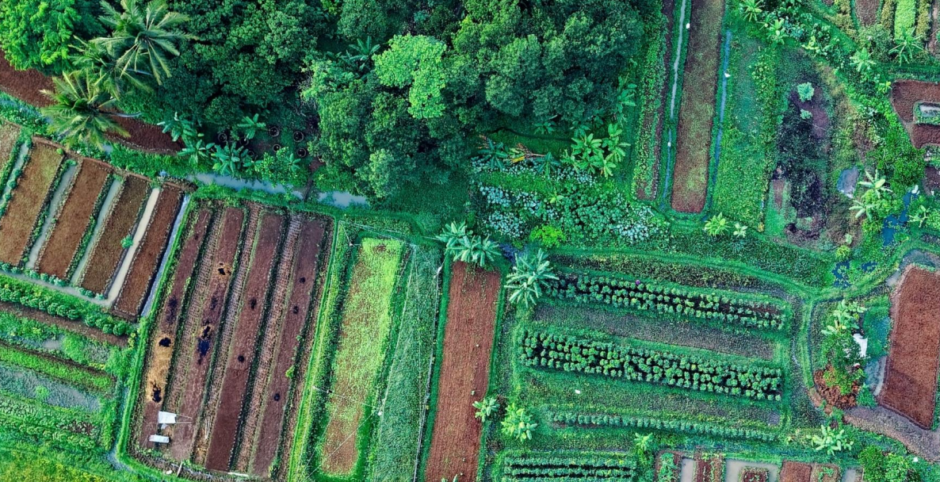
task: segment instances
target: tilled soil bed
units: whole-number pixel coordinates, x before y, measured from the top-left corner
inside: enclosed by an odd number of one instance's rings
[[[186,322],[174,368],[165,408],[190,418],[192,423],[175,425],[173,432],[174,443],[168,448],[171,458],[181,461],[189,460],[192,452],[207,386],[211,361],[216,345],[217,331],[224,312],[233,275],[232,268],[242,242],[242,235],[245,213],[241,209],[229,208],[224,211],[218,232],[215,250],[211,257],[205,257],[202,263],[209,263],[201,274],[186,316]]]
[[[37,271],[62,279],[66,279],[68,271],[79,248],[83,237],[91,225],[97,202],[106,186],[111,171],[105,165],[92,161],[82,161],[78,174],[57,218],[56,222],[37,262]]]
[[[782,468],[780,475],[780,482],[811,482],[813,467],[809,464],[794,462],[784,462]]]
[[[260,235],[248,271],[248,279],[239,304],[240,309],[227,360],[225,364],[221,388],[222,398],[212,426],[205,467],[214,470],[224,471],[228,470],[239,427],[241,415],[250,375],[258,354],[256,349],[263,319],[266,312],[266,302],[271,285],[270,280],[280,244],[285,220],[282,215],[265,214],[260,223]]]
[[[700,213],[705,204],[708,186],[708,174],[711,157],[712,126],[714,122],[721,40],[721,21],[724,9],[724,0],[693,0],[692,4],[687,55],[683,79],[683,93],[680,104],[676,145],[676,155],[672,183],[671,206],[676,211],[686,213]]]
[[[12,162],[14,160],[13,149],[16,145],[21,131],[20,127],[12,124],[2,124],[0,127],[0,171],[2,173],[8,162]]]
[[[697,454],[695,461],[695,471],[694,482],[724,482],[724,460],[721,455],[713,454],[705,455],[701,454]]]
[[[934,83],[911,80],[900,80],[892,83],[891,102],[895,111],[902,121],[910,134],[912,142],[916,148],[920,148],[927,144],[940,145],[940,126],[935,125],[915,123],[914,109],[917,102],[923,102],[940,103],[940,83]]]
[[[141,395],[141,416],[139,446],[145,448],[153,448],[153,444],[148,441],[148,429],[157,425],[157,414],[161,407],[166,391],[166,386],[177,341],[178,323],[186,292],[195,273],[196,264],[212,220],[213,212],[207,208],[201,208],[193,214],[191,224],[186,232],[186,237],[179,251],[177,265],[173,275],[169,290],[160,313],[157,318],[158,322],[150,343],[151,348],[146,361],[146,376]]]
[[[21,264],[35,226],[51,194],[51,189],[64,157],[50,146],[37,142],[33,148],[20,176],[16,187],[12,192],[13,196],[8,205],[6,212],[0,220],[0,261],[15,266]]]
[[[769,478],[769,473],[767,469],[761,469],[748,467],[742,470],[740,477],[740,482],[768,482]]]
[[[251,466],[251,472],[258,476],[267,476],[278,452],[279,439],[284,431],[288,415],[286,411],[289,391],[293,380],[285,375],[298,362],[302,373],[306,363],[296,360],[302,336],[306,331],[308,338],[315,328],[320,288],[319,278],[320,268],[328,264],[329,244],[329,227],[327,221],[316,220],[305,222],[301,230],[299,247],[294,258],[294,267],[292,272],[290,294],[287,304],[283,308],[283,321],[279,331],[274,360],[269,381],[261,380],[256,388],[263,394],[263,410],[257,436],[253,444],[255,451]],[[301,374],[294,378],[302,382],[305,378]]]
[[[182,199],[182,192],[178,187],[165,183],[158,198],[156,207],[145,235],[140,244],[134,256],[131,266],[114,307],[118,313],[125,317],[133,318],[138,315],[154,281],[154,277],[170,240],[170,235],[179,212]]]
[[[132,235],[140,217],[142,209],[150,194],[150,185],[146,179],[134,175],[126,177],[120,193],[114,203],[99,238],[89,256],[87,267],[82,277],[81,286],[95,293],[104,293],[109,287],[126,250],[122,244],[125,238]]]
[[[449,480],[458,474],[460,481],[473,481],[476,475],[482,425],[474,416],[475,411],[472,404],[485,396],[488,384],[501,275],[495,271],[483,271],[459,262],[454,264],[449,290],[449,299],[444,336],[443,354],[438,380],[439,386],[435,403],[437,407],[424,480],[436,482],[444,478]]]
[[[879,19],[879,10],[880,0],[855,0],[854,5],[856,16],[860,24],[864,26],[870,26],[875,24]]]
[[[922,428],[929,429],[933,423],[936,401],[938,370],[940,362],[940,275],[915,266],[909,266],[892,296],[891,315],[894,325],[891,331],[888,362],[883,389],[879,398],[880,403],[904,415]]]

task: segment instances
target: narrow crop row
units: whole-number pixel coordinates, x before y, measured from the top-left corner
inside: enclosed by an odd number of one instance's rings
[[[728,426],[708,422],[678,419],[672,416],[668,419],[625,415],[613,415],[587,414],[572,412],[554,412],[549,414],[549,420],[553,423],[569,426],[619,427],[631,429],[647,429],[661,431],[669,431],[692,435],[702,435],[713,437],[753,440],[768,442],[776,440],[777,436],[773,432],[737,426]]]
[[[555,298],[567,299],[582,303],[598,303],[631,310],[656,312],[678,316],[687,319],[699,319],[718,324],[748,328],[781,330],[785,325],[785,310],[770,301],[757,301],[735,296],[731,293],[719,293],[711,294],[678,285],[637,280],[631,281],[624,279],[586,274],[566,274],[549,283],[548,295]]]
[[[106,333],[121,336],[130,334],[134,329],[131,325],[101,312],[96,306],[83,301],[10,278],[0,278],[0,302],[12,303],[46,312],[51,315],[66,318],[70,320],[81,320],[85,325],[99,329]]]
[[[506,456],[502,465],[503,480],[508,481],[527,480],[531,481],[554,480],[606,480],[631,481],[636,480],[638,473],[635,459],[618,454],[598,453],[584,453],[564,454],[529,452],[513,452]]]
[[[600,375],[613,378],[672,386],[688,390],[722,394],[761,400],[781,400],[783,376],[781,369],[756,365],[748,366],[664,351],[616,345],[609,343],[563,335],[525,330],[520,340],[519,353],[521,362],[530,367]]]

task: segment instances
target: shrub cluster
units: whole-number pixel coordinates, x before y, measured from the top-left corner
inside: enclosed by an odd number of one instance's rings
[[[68,419],[53,411],[41,409],[37,406],[18,403],[11,400],[0,398],[0,431],[12,431],[54,442],[67,447],[73,447],[86,450],[95,449],[97,445],[95,439],[72,432],[77,426],[82,425],[79,421]],[[93,427],[91,437],[97,436],[98,428]]]
[[[726,426],[713,423],[672,418],[666,419],[624,415],[586,414],[571,412],[556,412],[549,414],[551,422],[558,424],[584,426],[617,427],[636,429],[645,429],[676,432],[693,435],[701,435],[724,438],[754,440],[765,442],[770,442],[776,440],[776,435],[771,432],[748,428]]]
[[[567,274],[548,282],[547,294],[552,297],[569,299],[584,303],[599,303],[632,310],[649,311],[675,315],[688,319],[699,319],[722,325],[730,325],[748,328],[781,330],[784,326],[784,310],[770,303],[730,297],[726,294],[710,294],[694,291],[686,287],[669,285],[646,281],[631,281],[604,276],[584,274]]]
[[[563,455],[555,455],[551,453],[513,452],[504,459],[502,470],[504,474],[502,480],[508,481],[523,480],[605,480],[609,479],[627,482],[637,479],[638,474],[636,461],[629,457],[619,457],[614,454],[583,453]]]
[[[54,316],[62,317],[71,320],[80,320],[88,326],[99,329],[106,333],[121,336],[128,335],[133,331],[133,327],[127,323],[101,312],[99,308],[91,304],[51,291],[9,278],[2,278],[0,282],[0,301],[17,304],[42,311]]]
[[[781,400],[783,381],[782,369],[755,365],[749,366],[664,351],[623,346],[565,335],[525,330],[520,340],[519,353],[521,361],[525,366],[600,375],[632,381],[666,385],[690,390],[744,397],[760,400]]]

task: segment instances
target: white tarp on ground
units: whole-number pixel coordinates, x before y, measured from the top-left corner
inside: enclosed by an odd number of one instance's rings
[[[165,436],[157,435],[150,435],[148,440],[154,443],[167,444],[171,443],[169,437]]]
[[[177,415],[174,413],[160,411],[158,414],[158,424],[164,425],[173,424],[177,424]]]

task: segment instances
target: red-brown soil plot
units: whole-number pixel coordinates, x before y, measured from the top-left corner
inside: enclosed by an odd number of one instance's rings
[[[139,441],[140,447],[153,448],[148,438],[157,425],[157,414],[163,403],[170,366],[177,342],[177,327],[185,297],[186,292],[193,278],[197,262],[213,216],[212,211],[206,207],[194,212],[193,219],[187,230],[178,255],[178,260],[164,304],[157,319],[158,323],[151,340],[151,347],[146,360],[146,376],[142,386],[140,436]]]
[[[724,6],[724,0],[693,0],[686,61],[683,79],[683,93],[680,105],[676,146],[676,157],[673,175],[671,205],[677,212],[698,213],[703,209],[706,199],[711,151],[712,128],[715,115],[715,104],[717,88],[721,28]]]
[[[300,344],[300,337],[309,318],[311,326],[315,323],[319,300],[318,275],[321,266],[326,265],[329,248],[328,225],[326,221],[306,221],[301,230],[299,247],[294,255],[289,298],[284,306],[281,325],[277,333],[276,347],[273,351],[275,358],[270,369],[270,380],[259,379],[254,389],[263,396],[263,408],[256,438],[252,445],[256,450],[251,464],[252,472],[258,476],[267,476],[278,450],[278,441],[287,422],[288,415],[285,411],[292,379],[287,376],[288,370],[294,366]],[[303,362],[293,380],[304,380]],[[312,333],[316,326],[306,328],[307,333]],[[251,441],[246,433],[245,444]],[[300,395],[301,390],[295,390],[296,395]],[[249,410],[259,410],[255,405]]]
[[[813,482],[841,482],[841,472],[839,467],[835,465],[823,464],[814,464],[811,478]]]
[[[224,211],[220,228],[214,232],[213,252],[203,260],[205,269],[201,271],[186,317],[183,333],[171,376],[171,384],[164,408],[190,418],[194,423],[175,425],[172,436],[174,441],[169,448],[169,454],[173,459],[181,461],[189,460],[192,453],[198,421],[202,410],[213,352],[216,347],[217,331],[224,312],[233,275],[232,267],[241,246],[242,232],[245,214],[241,209],[229,208]]]
[[[767,469],[745,468],[741,473],[740,478],[740,482],[768,482],[769,478],[769,474]]]
[[[41,90],[54,91],[54,86],[52,80],[36,70],[17,71],[11,66],[0,51],[0,90],[27,103],[37,107],[47,107],[53,102]],[[175,152],[180,150],[180,145],[172,140],[170,136],[162,132],[160,128],[143,122],[137,119],[124,117],[119,117],[115,119],[130,135],[127,139],[116,135],[114,139],[127,144],[147,150],[161,152]]]
[[[450,284],[441,368],[438,376],[439,384],[431,443],[424,480],[436,482],[444,478],[450,479],[457,475],[462,482],[475,480],[481,435],[481,424],[474,416],[473,402],[483,398],[488,387],[491,354],[493,346],[498,297],[500,289],[500,273],[493,271],[483,271],[461,263],[455,263]]]
[[[110,170],[102,164],[92,161],[82,161],[80,168],[56,221],[37,263],[38,271],[61,279],[65,279],[85,233],[90,227],[97,201],[109,178]]]
[[[784,462],[780,475],[780,482],[811,482],[812,470],[812,466],[809,464],[794,462]]]
[[[915,123],[914,109],[917,102],[923,102],[940,103],[940,84],[910,80],[900,80],[892,83],[891,101],[895,111],[905,126],[915,147],[920,148],[927,144],[940,145],[940,126],[935,125]]]
[[[2,124],[0,127],[0,172],[2,172],[7,163],[13,161],[13,149],[20,134],[21,130],[18,126],[11,124]]]
[[[908,268],[892,296],[891,317],[894,325],[891,332],[888,363],[882,392],[879,400],[881,404],[898,412],[923,428],[929,429],[933,423],[936,400],[938,365],[940,361],[940,275],[913,266]]]
[[[16,265],[20,264],[27,248],[36,223],[50,195],[50,190],[63,160],[63,156],[50,146],[40,143],[36,143],[14,190],[12,199],[7,206],[7,211],[0,220],[0,262]]]
[[[95,293],[104,293],[110,285],[113,277],[126,251],[122,244],[124,239],[132,234],[137,224],[142,209],[150,193],[149,183],[146,179],[135,176],[128,176],[125,180],[119,196],[115,201],[107,220],[90,256],[85,272],[82,276],[81,286]]]
[[[154,281],[154,277],[167,247],[172,230],[179,211],[182,198],[182,192],[178,187],[166,184],[159,195],[150,223],[134,257],[128,273],[114,307],[119,314],[132,319],[138,315]]]
[[[239,427],[239,422],[251,372],[257,355],[256,347],[264,318],[272,271],[280,243],[284,219],[282,215],[266,214],[261,221],[259,238],[248,271],[248,279],[239,304],[240,308],[227,361],[224,366],[220,404],[208,435],[210,439],[206,462],[206,468],[223,471],[228,470]]]
[[[722,456],[718,455],[706,455],[698,454],[695,460],[695,482],[724,482],[724,461]]]

